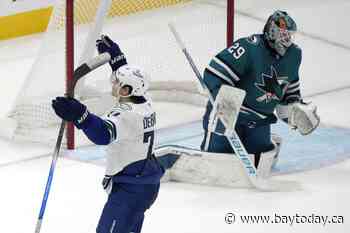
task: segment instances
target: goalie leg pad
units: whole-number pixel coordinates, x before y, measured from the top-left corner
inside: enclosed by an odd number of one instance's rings
[[[252,187],[238,159],[234,154],[226,153],[217,153],[207,152],[176,146],[167,146],[156,150],[157,157],[167,155],[178,155],[178,158],[170,168],[166,171],[165,175],[162,179],[162,183],[170,180],[180,182],[198,184],[212,186],[219,186],[235,188],[250,188]],[[278,135],[273,135],[272,139],[275,145],[275,147],[271,150],[260,154],[260,158],[252,154],[248,155],[252,162],[257,164],[257,174],[262,178],[266,178],[270,176],[273,164],[277,161],[280,148],[282,141]]]
[[[283,141],[281,136],[280,138],[280,136],[276,134],[272,134],[271,137],[271,139],[273,143],[274,144],[276,149],[276,153],[272,164],[272,168],[275,167],[279,159],[279,154],[281,149],[282,143]]]
[[[234,154],[225,154],[205,152],[202,157],[181,156],[174,166],[171,170],[171,176],[172,180],[180,182],[190,183],[213,186],[236,187],[250,187],[250,183],[243,170],[238,160]]]
[[[274,149],[266,152],[261,153],[260,159],[258,164],[257,171],[258,176],[262,178],[268,178],[271,174],[271,170],[273,165],[277,162],[276,159],[277,159],[279,150],[277,146]]]
[[[162,179],[162,183],[170,180],[180,182],[214,186],[219,186],[241,188],[245,188],[252,187],[238,159],[234,154],[216,153],[205,152],[197,150],[176,146],[169,146],[156,151],[156,155],[160,156],[165,153],[176,155],[180,155],[179,158],[167,172]]]

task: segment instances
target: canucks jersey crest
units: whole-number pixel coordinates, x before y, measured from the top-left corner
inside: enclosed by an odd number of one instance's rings
[[[278,74],[275,68],[271,65],[270,70],[270,74],[262,73],[260,83],[256,82],[255,84],[256,88],[262,92],[264,94],[255,99],[259,102],[262,102],[269,103],[274,100],[279,101],[281,100],[285,91],[285,87],[286,87],[288,83],[287,78],[289,77],[282,76],[278,76]]]

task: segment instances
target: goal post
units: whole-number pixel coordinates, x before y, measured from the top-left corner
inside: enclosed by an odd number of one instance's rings
[[[128,62],[142,67],[148,72],[151,78],[150,91],[153,101],[172,102],[178,102],[204,106],[206,98],[200,91],[190,69],[179,52],[167,26],[168,22],[174,22],[180,32],[184,37],[186,43],[201,71],[205,68],[211,57],[227,46],[232,45],[234,32],[234,0],[80,0],[56,0],[47,31],[42,36],[41,47],[31,69],[26,78],[8,117],[16,126],[13,138],[17,140],[33,141],[48,144],[54,144],[59,120],[51,108],[51,100],[57,96],[64,94],[69,85],[70,79],[76,66],[96,55],[95,40],[103,33],[108,35],[119,44],[126,55]],[[88,75],[76,88],[75,97],[87,105],[90,111],[101,115],[112,106],[114,100],[110,95],[110,88],[109,77],[111,72],[110,67],[106,65]],[[88,139],[81,137],[80,132],[71,125],[67,131],[66,148],[71,149],[77,146],[88,143]]]
[[[74,0],[65,0],[66,2],[66,52],[65,50],[66,56],[66,89],[65,93],[68,93],[68,90],[72,90],[73,81],[74,65]],[[74,126],[72,122],[68,122],[67,125],[66,138],[67,136],[67,149],[73,149],[75,148],[74,137]],[[73,91],[72,96],[74,96],[74,92]]]
[[[228,47],[232,45],[234,40],[234,16],[235,4],[235,0],[227,0],[227,24],[226,22],[227,28],[226,36],[227,40],[226,45]]]

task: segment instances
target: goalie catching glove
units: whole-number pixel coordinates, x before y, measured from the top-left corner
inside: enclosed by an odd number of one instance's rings
[[[293,129],[297,129],[301,135],[307,135],[313,132],[318,126],[320,122],[320,118],[317,113],[317,108],[314,104],[301,101],[301,102],[294,103],[286,105],[287,106],[279,105],[277,107],[277,113],[278,117],[288,123]]]

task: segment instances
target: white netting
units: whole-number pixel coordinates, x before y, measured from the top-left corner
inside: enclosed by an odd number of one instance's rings
[[[205,99],[198,90],[198,83],[191,69],[168,28],[168,22],[173,22],[198,66],[199,70],[203,71],[210,58],[225,46],[226,24],[226,15],[225,0],[211,1],[188,1],[154,0],[142,1],[130,0],[120,8],[116,8],[116,1],[112,1],[112,7],[109,11],[108,19],[104,23],[103,32],[119,43],[126,56],[129,63],[143,67],[151,75],[151,93],[154,101],[162,101],[183,102],[198,105],[204,105]],[[9,116],[17,122],[15,138],[41,142],[54,141],[57,129],[53,126],[58,124],[59,120],[52,111],[50,104],[53,98],[64,93],[65,84],[64,39],[64,5],[59,0],[54,9],[52,18],[41,47],[40,52],[25,82],[12,111]],[[109,83],[110,67],[106,65],[88,75],[83,84],[79,86],[78,95],[88,106],[90,111],[101,114],[110,107],[113,101],[109,96],[110,87]],[[87,23],[93,9],[97,10],[98,0],[76,0],[75,14],[80,20],[74,19],[81,24],[75,26],[75,65],[80,60],[86,38],[93,23]],[[160,6],[166,7],[148,10]],[[141,4],[145,4],[143,8],[139,8]],[[136,8],[139,12],[135,13]]]

